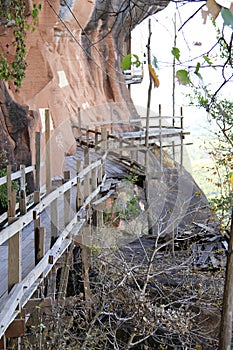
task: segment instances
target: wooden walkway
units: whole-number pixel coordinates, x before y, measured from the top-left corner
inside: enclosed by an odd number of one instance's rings
[[[101,131],[79,128],[78,133],[79,144],[85,145],[77,148],[77,154],[73,157],[66,157],[66,167],[63,179],[54,180],[52,184],[52,191],[43,197],[41,189],[37,189],[34,194],[34,200],[27,209],[26,186],[25,176],[29,172],[34,172],[38,176],[38,166],[26,168],[24,167],[14,175],[9,168],[6,177],[0,179],[0,185],[7,183],[9,209],[8,213],[2,216],[2,221],[8,218],[8,223],[1,229],[0,236],[0,347],[5,348],[5,339],[12,336],[19,337],[26,322],[24,308],[30,299],[34,297],[35,291],[42,299],[44,280],[49,281],[48,295],[55,299],[56,287],[54,280],[54,272],[59,261],[66,256],[75,242],[82,242],[84,231],[86,235],[86,226],[91,214],[90,210],[92,201],[96,200],[102,191],[107,192],[106,179],[123,178],[132,173],[145,176],[146,150],[145,145],[137,143],[137,139],[145,137],[145,131],[139,131],[133,134],[128,132],[123,134],[113,135],[108,134],[105,127]],[[11,184],[14,179],[20,179],[20,199],[19,212],[15,211],[15,194]],[[168,137],[184,135],[183,130],[171,129],[162,132]],[[150,130],[150,137],[154,140],[161,136],[161,127],[160,130]],[[36,177],[37,188],[39,181]]]

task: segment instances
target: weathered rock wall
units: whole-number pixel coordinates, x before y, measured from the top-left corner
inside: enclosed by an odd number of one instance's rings
[[[78,108],[81,108],[81,121],[108,121],[113,115],[116,120],[128,119],[136,116],[136,111],[132,103],[128,88],[125,84],[120,65],[123,55],[129,52],[129,37],[131,29],[149,15],[158,11],[165,7],[169,1],[155,1],[149,0],[145,2],[140,0],[132,2],[120,0],[47,0],[42,3],[42,9],[39,15],[39,24],[34,32],[28,32],[26,40],[27,52],[27,62],[26,77],[19,92],[15,93],[13,83],[8,84],[13,98],[19,103],[28,106],[40,116],[32,128],[28,128],[28,138],[27,143],[31,147],[33,155],[33,133],[37,130],[43,130],[43,117],[45,107],[50,109],[53,127],[52,138],[53,155],[59,154],[59,161],[54,155],[53,174],[60,174],[62,165],[60,161],[62,154],[74,152],[75,146],[71,125],[77,123]],[[0,49],[8,58],[12,57],[13,51],[12,40],[13,42],[12,27],[0,26],[0,32],[1,36]],[[17,150],[13,144],[11,138],[6,138],[12,145],[16,158]],[[32,0],[28,0],[28,7],[32,6]],[[40,4],[41,0],[37,0],[33,2]],[[11,134],[6,130],[5,135]],[[33,20],[29,18],[29,22]]]

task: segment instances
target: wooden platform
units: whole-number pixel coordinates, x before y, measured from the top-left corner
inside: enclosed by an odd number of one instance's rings
[[[22,279],[35,267],[34,248],[34,225],[32,220],[22,231]],[[0,298],[7,292],[8,284],[8,276],[7,272],[8,268],[8,243],[4,242],[0,247]],[[110,158],[106,160],[106,165],[105,170],[106,174],[106,178],[118,178],[120,179],[128,176],[129,172],[129,168],[120,162],[115,160],[114,157],[109,156]],[[82,164],[84,161],[84,151],[85,147],[77,147],[77,152],[75,156],[66,157],[65,162],[65,170],[69,170],[71,173],[71,178],[76,177],[76,172],[77,160],[81,160]],[[51,217],[50,212],[51,208],[47,208],[40,214],[41,226],[46,227],[45,244],[45,252],[49,251],[51,238]],[[64,204],[62,199],[58,199],[57,204],[59,228],[60,233],[64,228]],[[74,186],[71,193],[72,213],[72,219],[76,214],[76,189]],[[94,149],[90,151],[90,159],[91,163],[100,158],[100,154],[96,153]],[[0,311],[2,303],[0,299]]]

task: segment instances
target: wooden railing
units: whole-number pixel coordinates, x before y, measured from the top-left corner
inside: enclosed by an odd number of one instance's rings
[[[107,151],[97,160],[90,164],[88,148],[85,149],[84,168],[81,170],[81,162],[77,160],[77,176],[69,180],[69,172],[65,173],[63,184],[54,190],[41,200],[31,209],[26,213],[21,215],[10,221],[8,226],[3,229],[0,233],[0,246],[8,241],[8,289],[4,295],[0,298],[0,338],[3,336],[14,319],[20,318],[21,310],[31,297],[35,291],[42,282],[44,278],[49,277],[53,267],[61,256],[65,253],[77,235],[81,235],[81,231],[90,216],[89,210],[91,201],[97,196],[106,177],[104,173],[105,163]],[[34,266],[30,272],[22,279],[22,231],[31,223],[33,223],[34,237]],[[49,225],[42,227],[40,219],[43,212],[49,208],[51,217]],[[61,225],[58,216],[58,203],[63,197],[63,225]],[[45,243],[45,236],[50,233],[51,240],[50,248],[46,250]],[[10,175],[11,180],[17,179],[22,175],[21,171]],[[1,184],[5,184],[8,178],[5,177],[0,179]],[[24,173],[34,170],[34,167],[29,167]],[[75,199],[72,200],[71,192],[75,194]],[[61,226],[64,226],[63,230],[59,230]]]
[[[8,206],[7,204],[8,209],[6,213],[2,214],[0,217],[0,224],[2,224],[7,218],[9,223],[15,216],[18,209],[21,214],[26,213],[27,207],[27,203],[31,197],[26,198],[26,189],[27,185],[26,180],[26,175],[34,172],[35,168],[32,164],[32,166],[25,167],[25,165],[20,165],[20,170],[16,172],[12,173],[11,169],[13,168],[9,164],[6,169],[6,176],[0,177],[0,191],[4,192],[1,187],[6,184],[6,187],[5,191],[7,192]],[[12,185],[13,181],[17,181],[18,192],[19,194],[18,202],[16,204],[16,195],[17,191]]]

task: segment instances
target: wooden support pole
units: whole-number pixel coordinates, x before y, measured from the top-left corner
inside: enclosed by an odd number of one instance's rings
[[[89,146],[90,142],[90,133],[88,129],[87,128],[86,135],[86,140],[87,148]]]
[[[21,245],[21,231],[19,231],[13,236],[8,240],[8,292],[11,292],[10,291],[15,284],[20,282],[21,281],[22,273],[22,260],[21,256],[22,252]]]
[[[45,112],[45,155],[46,173],[46,194],[49,194],[51,191],[51,139],[50,120],[50,114],[49,109],[46,109]]]
[[[183,151],[184,153],[183,146],[184,142],[183,127],[183,109],[182,106],[180,111],[181,113],[180,123],[181,122],[180,126],[181,130],[180,138],[181,142],[180,159],[180,168],[182,171],[183,165]]]
[[[60,279],[59,283],[58,298],[58,304],[62,307],[64,307],[66,295],[67,288],[69,275],[69,272],[72,265],[73,259],[73,247],[70,247],[70,248],[66,254],[65,253],[64,262],[61,271]]]
[[[97,219],[97,227],[103,227],[104,222],[103,217],[103,211],[96,211]]]
[[[72,215],[71,208],[71,192],[72,191],[68,190],[64,193],[64,226],[66,227],[69,223],[71,220]],[[65,182],[70,180],[70,171],[65,171],[64,174],[64,180]]]
[[[97,168],[95,167],[92,171],[92,177],[91,175],[92,181],[91,180],[92,187],[92,191],[94,191],[97,187]]]
[[[8,165],[7,168],[7,191],[8,207],[7,212],[8,222],[9,224],[16,220],[15,218],[16,212],[15,213],[16,203],[16,191],[14,188],[12,191],[12,186],[11,175],[12,169],[11,165]]]
[[[98,129],[99,128],[95,127],[95,142],[94,140],[95,144],[95,147],[99,146],[98,145]]]
[[[35,264],[38,264],[39,262],[43,257],[45,253],[45,236],[46,228],[44,227],[36,227],[35,232],[36,230],[36,233],[35,238],[36,236],[35,244],[36,248],[37,246],[35,257]]]
[[[123,143],[123,137],[120,137],[119,140],[119,146],[120,152],[119,153],[121,157],[123,154],[123,149],[122,151]]]
[[[35,139],[35,148],[36,152],[35,167],[35,190],[40,192],[40,176],[41,158],[41,134],[40,132],[36,132]]]
[[[59,225],[58,218],[58,203],[57,198],[51,203],[50,208],[50,212],[51,222],[50,220],[51,228],[51,239],[50,246],[52,247],[56,240],[58,236],[58,229]]]
[[[160,164],[162,170],[163,168],[163,156],[162,141],[162,120],[161,109],[161,105],[159,105],[159,136],[160,152]]]
[[[81,110],[79,106],[78,109],[78,140],[80,144],[82,140],[82,136],[81,123]]]
[[[90,192],[90,174],[88,171],[88,173],[84,175],[84,199],[85,199],[89,196]],[[84,166],[85,168],[88,167],[90,159],[89,158],[89,150],[90,149],[86,148],[84,150]]]
[[[81,208],[83,195],[82,194],[82,184],[80,179],[78,176],[77,181],[77,185],[76,202],[76,211],[77,211]],[[81,161],[79,160],[78,159],[76,164],[77,168],[77,176],[81,170]]]
[[[148,94],[147,105],[146,122],[145,141],[145,146],[148,147],[149,145],[149,122],[150,114],[151,100],[152,82],[152,78],[150,72],[149,73],[149,81]],[[148,37],[147,48],[147,54],[148,66],[151,65],[151,38],[152,34],[151,27],[151,19],[149,19],[148,26],[149,33]]]
[[[131,148],[132,148],[130,152],[130,156],[132,161],[136,159],[136,156],[134,148],[135,147],[134,142],[134,140],[131,140]]]
[[[107,147],[107,128],[105,127],[101,127],[101,147],[104,151]]]
[[[22,215],[26,214],[27,209],[26,206],[26,182],[25,169],[25,165],[20,165],[21,176],[20,179],[20,189],[19,204],[20,214]]]
[[[48,289],[47,293],[48,297],[51,297],[54,302],[56,295],[56,283],[57,271],[57,267],[55,266],[54,265],[48,277]]]
[[[89,271],[91,264],[91,253],[89,248],[88,248],[84,245],[83,244],[81,248],[82,266],[82,275],[84,287],[85,302],[87,311],[87,316],[89,316],[89,314],[91,307],[91,292],[89,276]]]

